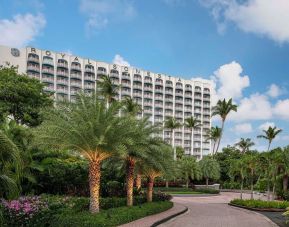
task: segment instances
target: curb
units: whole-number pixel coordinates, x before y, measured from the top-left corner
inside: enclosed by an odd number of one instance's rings
[[[285,212],[286,210],[287,209],[271,208],[254,208],[243,206],[230,203],[228,203],[228,205],[240,208],[249,210],[254,211],[269,212]]]
[[[188,207],[184,206],[184,209],[178,212],[167,217],[157,221],[153,223],[150,227],[155,227],[168,221],[171,220],[171,219],[176,217],[188,211]]]
[[[218,196],[221,194],[169,194],[172,195],[174,197],[209,197],[214,196]]]
[[[233,207],[234,209],[238,209],[246,212],[250,212],[255,214],[263,218],[273,226],[271,227],[279,227],[277,224],[270,219],[264,215],[260,213],[256,212],[258,211],[252,210],[251,210],[241,207],[228,204],[229,205]]]

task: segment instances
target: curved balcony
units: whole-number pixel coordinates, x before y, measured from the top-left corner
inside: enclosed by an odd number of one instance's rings
[[[185,97],[190,98],[192,98],[192,93],[190,92],[185,92]]]
[[[194,98],[196,100],[202,100],[202,96],[200,95],[195,95]]]
[[[134,83],[133,88],[133,89],[142,90],[142,86],[140,85],[135,85]]]
[[[57,76],[68,77],[68,72],[58,71],[56,73]]]
[[[152,99],[153,97],[152,93],[150,94],[144,94],[144,98],[147,98]]]
[[[66,63],[57,63],[57,67],[61,68],[68,69],[68,64]]]
[[[46,86],[42,89],[45,91],[50,92],[54,92],[54,87],[52,86]]]
[[[44,59],[43,58],[42,65],[54,66],[54,63],[52,59]]]
[[[54,77],[42,77],[41,81],[44,82],[48,83],[52,83],[53,85],[54,81]]]
[[[81,66],[79,65],[72,65],[71,68],[71,70],[80,71],[81,71]]]
[[[155,95],[155,100],[163,100],[163,96],[161,95]]]
[[[142,82],[142,78],[140,77],[135,77],[134,75],[133,81],[140,82]]]
[[[204,96],[203,99],[205,101],[210,101],[210,97],[208,96]]]
[[[152,92],[153,88],[150,86],[144,86],[144,91],[148,91]]]
[[[155,83],[155,85],[162,86],[163,86],[163,82],[158,80],[156,80]]]
[[[32,55],[28,57],[28,62],[38,63],[39,65],[39,57],[37,56],[32,56]]]
[[[47,74],[54,75],[54,70],[52,69],[45,68],[43,69],[42,70],[42,74]]]
[[[155,88],[155,93],[159,93],[163,94],[163,89],[159,88]]]
[[[163,108],[163,103],[157,103],[155,102],[154,106],[159,108]]]
[[[122,90],[121,93],[122,96],[126,96],[124,95],[130,96],[131,95],[131,91],[129,90]]]
[[[79,82],[71,81],[70,84],[71,87],[76,87],[81,88],[82,85],[81,82]]]
[[[151,114],[152,113],[152,109],[144,109],[144,113],[148,113]]]
[[[56,83],[60,85],[68,85],[68,80],[58,79],[57,79]]]
[[[181,111],[183,110],[183,107],[177,106],[176,105],[175,109]]]
[[[88,73],[95,73],[95,72],[94,68],[91,68],[87,67],[86,69],[85,67],[85,72]]]
[[[175,102],[176,103],[183,104],[183,100],[176,99]]]
[[[136,97],[142,98],[142,93],[140,92],[133,92],[133,96]]]
[[[129,74],[122,74],[122,79],[131,80],[131,78]]]
[[[121,86],[127,88],[131,88],[131,83],[126,82],[122,81],[121,84]]]
[[[110,73],[110,77],[113,78],[119,79],[119,74],[117,73]]]
[[[81,91],[80,89],[75,89],[77,90],[70,90],[70,94],[73,95],[75,95]]]
[[[86,75],[85,73],[84,78],[84,80],[88,81],[95,82],[95,77],[91,75]]]
[[[144,83],[148,84],[152,84],[152,79],[151,78],[147,79],[149,78],[145,78],[144,81]]]
[[[71,73],[70,76],[70,78],[74,79],[78,79],[81,80],[82,79],[82,75],[80,74],[75,73]]]
[[[28,65],[27,68],[27,70],[35,72],[40,72],[40,68],[41,67],[37,66]]]

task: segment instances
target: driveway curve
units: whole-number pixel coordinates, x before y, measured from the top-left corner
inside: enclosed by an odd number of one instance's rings
[[[169,221],[159,226],[166,227],[223,227],[274,227],[278,226],[266,217],[260,214],[254,212],[239,208],[233,207],[228,205],[228,202],[234,198],[239,198],[239,194],[237,193],[224,192],[219,195],[215,196],[203,197],[174,197],[173,200],[175,202],[186,206],[189,208],[188,212]],[[246,194],[245,193],[244,197],[249,199],[250,195]]]

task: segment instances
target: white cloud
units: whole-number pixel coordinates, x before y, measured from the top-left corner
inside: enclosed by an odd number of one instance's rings
[[[236,124],[234,128],[234,132],[237,134],[244,134],[251,133],[253,130],[252,125],[249,123],[245,123],[241,124]]]
[[[128,61],[124,60],[124,58],[118,54],[117,53],[114,57],[113,62],[115,64],[123,66],[130,66],[130,63]]]
[[[212,78],[215,83],[214,85],[215,87],[216,92],[215,97],[218,99],[227,98],[225,99],[233,98],[233,100],[235,100],[241,98],[243,89],[244,89],[250,85],[250,81],[248,76],[246,75],[242,76],[241,73],[242,75],[243,70],[240,64],[234,61],[230,63],[223,65],[217,70],[214,72],[214,76]]]
[[[96,29],[100,29],[105,27],[111,22],[116,22],[126,20],[131,18],[137,13],[131,0],[80,0],[80,10],[84,15],[88,17],[86,24],[86,27],[88,31]]]
[[[273,122],[266,122],[262,124],[258,127],[260,130],[267,130],[270,126],[273,127],[275,126],[275,123]]]
[[[238,111],[236,112],[232,112],[229,117],[229,119],[236,121],[258,120],[267,120],[271,118],[273,116],[271,103],[269,101],[267,96],[265,95],[260,94],[256,93],[257,94],[252,94],[251,96],[243,98],[240,102],[238,106]]]
[[[227,22],[229,21],[235,23],[240,29],[244,31],[266,36],[271,39],[280,43],[289,42],[289,28],[288,24],[289,18],[289,0],[278,0],[278,2],[271,0],[249,0],[245,1],[231,0],[199,0],[202,4],[210,9],[212,14],[218,25],[220,31],[224,31]]]
[[[267,93],[270,97],[275,98],[279,96],[283,93],[283,91],[280,87],[275,84],[271,84],[271,85],[268,90]]]
[[[23,15],[19,14],[14,16],[12,20],[4,19],[0,20],[0,44],[9,46],[14,47],[21,47],[25,46],[29,43],[35,39],[35,37],[39,35],[39,34],[45,26],[46,22],[45,18],[42,14],[34,15],[28,13],[28,14]]]
[[[278,117],[285,120],[289,120],[289,99],[284,99],[286,100],[279,100],[276,104],[274,108],[274,114]]]

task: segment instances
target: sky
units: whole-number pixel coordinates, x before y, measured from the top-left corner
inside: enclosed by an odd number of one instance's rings
[[[33,46],[38,48],[70,53],[75,55],[124,65],[128,65],[158,73],[162,73],[189,79],[199,77],[211,80],[214,87],[214,102],[221,98],[232,99],[238,106],[238,112],[230,114],[226,122],[222,146],[233,145],[242,138],[251,138],[255,143],[255,149],[262,151],[267,150],[267,141],[255,138],[270,126],[275,126],[284,130],[273,142],[272,147],[284,146],[289,145],[289,0],[52,0],[48,1],[34,0],[0,0],[0,44],[15,47]],[[213,118],[213,125],[220,125],[219,118]]]

